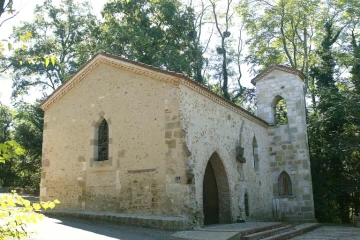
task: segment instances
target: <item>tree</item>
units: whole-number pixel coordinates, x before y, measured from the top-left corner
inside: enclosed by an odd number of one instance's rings
[[[41,100],[37,100],[34,104],[29,104],[25,102],[17,102],[15,105],[17,112],[14,118],[15,122],[14,127],[14,140],[20,144],[25,150],[29,151],[29,154],[34,158],[41,158],[42,152],[42,140],[43,124],[44,112],[36,106],[41,103]]]
[[[249,42],[249,54],[246,61],[251,65],[252,72],[256,73],[274,64],[285,64],[304,72],[305,76],[305,92],[309,89],[312,96],[313,104],[315,104],[314,85],[309,76],[310,68],[316,61],[314,50],[315,33],[320,24],[319,17],[319,12],[321,8],[321,1],[317,0],[279,0],[274,2],[265,0],[241,0],[238,9],[239,12],[242,16],[248,35],[250,35]]]
[[[4,142],[10,140],[10,129],[12,124],[13,114],[10,109],[9,107],[5,106],[0,103],[0,142]]]
[[[203,31],[204,26],[208,25],[209,22],[206,21],[206,18],[210,9],[211,5],[206,5],[203,0],[197,2],[198,5],[195,5],[192,0],[189,1],[190,8],[194,13],[194,19],[192,27],[191,36],[192,45],[194,49],[195,54],[191,55],[192,59],[194,63],[194,79],[198,82],[205,85],[206,81],[205,75],[208,65],[208,59],[205,59],[203,56],[208,49],[210,42],[212,38],[214,28],[212,27],[210,32],[208,32],[209,35],[206,41],[202,43],[204,30]]]
[[[11,19],[17,15],[18,13],[13,8],[13,0],[0,0],[0,19],[7,13],[8,16],[3,19],[4,20],[0,20],[0,27],[7,21]]]
[[[351,0],[320,1],[286,0],[269,1],[265,0],[242,0],[239,5],[238,10],[242,15],[249,38],[249,55],[246,61],[252,65],[252,72],[257,72],[273,64],[285,64],[303,71],[306,76],[304,89],[309,91],[313,105],[308,110],[308,127],[316,218],[323,222],[349,222],[352,214],[359,214],[360,193],[359,174],[360,170],[359,161],[359,152],[360,142],[358,137],[360,133],[359,108],[359,59],[358,50],[359,34],[359,2]]]
[[[250,89],[243,86],[241,82],[243,76],[241,67],[244,62],[243,53],[246,43],[243,36],[244,27],[244,23],[237,18],[234,10],[235,2],[231,0],[225,0],[213,1],[209,0],[212,12],[211,15],[215,30],[215,41],[217,41],[216,47],[213,51],[209,59],[209,63],[213,79],[217,82],[215,88],[220,90],[218,93],[227,99],[252,111],[254,103],[254,89]]]
[[[359,150],[360,142],[358,138],[360,121],[358,119],[359,115],[358,110],[360,107],[359,101],[360,99],[356,89],[346,77],[342,78],[337,74],[343,67],[339,55],[334,46],[341,40],[341,34],[346,32],[344,32],[348,22],[335,21],[336,15],[331,15],[324,21],[324,31],[321,37],[321,43],[317,51],[320,61],[312,69],[311,74],[316,84],[318,101],[317,106],[317,111],[310,116],[309,127],[309,133],[310,148],[312,160],[312,167],[314,179],[314,191],[315,209],[318,219],[322,221],[342,222],[346,223],[350,221],[351,214],[359,214],[360,191],[359,176],[360,167],[359,163],[360,159]],[[352,75],[349,79],[353,81],[357,78],[356,71],[357,63],[352,66]],[[352,208],[355,212],[350,212]]]
[[[0,0],[0,29],[5,22],[9,20],[17,14],[14,14],[12,6],[13,6],[13,1],[11,0],[8,1],[4,0]],[[1,39],[0,40],[0,73],[3,72],[4,58],[4,56],[3,55],[6,48],[6,46],[7,40]],[[3,17],[7,12],[9,16],[5,17],[5,20]],[[7,46],[7,48],[11,49],[11,44]]]
[[[42,142],[43,136],[43,122],[44,112],[36,106],[41,102],[37,100],[34,104],[30,104],[23,102],[16,102],[16,108],[17,112],[14,118],[14,128],[13,137],[15,141],[21,145],[25,153],[14,160],[14,169],[17,177],[14,182],[14,186],[16,186],[24,188],[39,189],[41,173]]]
[[[27,46],[21,48],[14,52],[10,59],[12,69],[14,74],[13,91],[13,96],[15,97],[22,94],[26,94],[31,87],[39,87],[43,90],[48,90],[53,91],[83,64],[94,53],[96,44],[91,37],[91,32],[96,30],[96,17],[91,12],[91,6],[86,2],[77,4],[72,0],[63,0],[58,7],[53,4],[52,0],[46,0],[43,5],[37,6],[34,12],[36,19],[32,22],[26,22],[14,30],[13,37],[15,43],[27,40]],[[46,61],[43,61],[43,55]]]
[[[229,50],[228,49],[227,38],[229,38],[231,34],[229,30],[230,24],[231,26],[231,21],[234,13],[230,12],[230,9],[232,4],[232,0],[227,0],[227,2],[224,19],[224,23],[221,30],[221,28],[217,12],[216,9],[216,1],[209,0],[212,6],[213,15],[215,23],[216,28],[219,36],[220,36],[221,43],[219,47],[217,47],[216,51],[222,57],[221,76],[222,76],[221,87],[224,98],[230,100],[230,96],[228,88],[229,87],[229,83],[228,62],[229,60],[227,55]]]
[[[33,212],[42,209],[53,209],[55,205],[60,203],[58,200],[31,204],[30,201],[26,200],[21,197],[14,191],[9,195],[0,195],[0,202],[1,207],[0,216],[0,240],[3,240],[11,238],[16,238],[18,239],[30,237],[33,233],[33,232],[28,231],[26,227],[28,223],[35,223],[42,219],[43,215]],[[13,113],[8,107],[4,106],[0,103],[0,164],[5,164],[18,157],[24,153],[23,149],[14,141],[8,141],[11,137],[11,128],[13,117]],[[0,0],[0,18],[5,11],[12,11],[12,5],[13,1],[9,0],[8,2]],[[2,51],[3,51],[1,43],[0,46],[0,57],[2,57]],[[0,23],[0,27],[7,20],[11,18],[11,17]],[[2,177],[5,171],[1,171]]]
[[[194,10],[190,7],[183,7],[179,1],[167,0],[152,1],[142,0],[132,0],[129,2],[119,0],[106,3],[102,12],[103,20],[98,37],[101,40],[99,45],[102,50],[134,60],[157,67],[165,68],[172,71],[183,72],[192,77],[199,82],[203,82],[202,77],[199,73],[199,69],[202,65],[202,57],[201,50],[196,39],[197,34],[194,30]]]
[[[24,152],[20,155],[10,159],[12,161],[7,161],[3,164],[0,165],[0,169],[2,173],[0,177],[0,186],[29,188],[34,190],[38,190],[40,181],[41,169],[42,143],[43,119],[44,114],[42,110],[37,107],[38,101],[33,105],[21,101],[16,103],[16,111],[6,107],[2,107],[0,113],[4,112],[5,114],[0,114],[0,121],[2,124],[5,133],[5,138],[0,137],[0,143],[3,143],[7,141],[16,141],[16,143],[21,145]]]

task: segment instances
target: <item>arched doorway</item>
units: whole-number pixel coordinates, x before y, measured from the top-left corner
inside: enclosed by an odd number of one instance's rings
[[[214,171],[212,166],[210,162],[208,162],[205,172],[204,177],[203,192],[203,196],[204,218],[204,224],[206,225],[219,223],[219,207],[218,190]]]
[[[204,225],[214,224],[221,223],[231,223],[231,215],[230,194],[228,181],[226,172],[223,164],[217,152],[213,153],[208,162],[206,168],[203,181],[203,203],[204,221]]]

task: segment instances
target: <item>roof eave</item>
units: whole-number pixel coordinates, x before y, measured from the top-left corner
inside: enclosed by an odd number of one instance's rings
[[[45,111],[44,106],[47,102],[57,95],[65,86],[70,83],[71,79],[75,78],[77,76],[81,73],[83,69],[86,69],[86,67],[92,64],[97,59],[99,55],[104,54],[100,52],[98,53],[97,53],[93,56],[85,63],[74,73],[67,78],[64,83],[63,83],[54,91],[45,99],[37,106],[44,111]]]
[[[278,70],[286,72],[291,73],[298,76],[302,80],[304,80],[306,76],[299,70],[295,68],[289,67],[282,65],[273,65],[264,70],[250,81],[255,86],[258,81],[262,80],[262,79],[273,71],[276,70]]]
[[[205,86],[193,80],[185,74],[178,73],[154,67],[138,62],[103,52],[101,52],[96,54],[89,60],[79,68],[79,70],[69,77],[66,82],[61,85],[38,106],[44,111],[56,102],[56,96],[63,90],[70,84],[76,85],[76,82],[72,82],[79,77],[90,67],[98,61],[102,61],[102,59],[110,61],[119,61],[126,65],[130,65],[145,69],[149,71],[162,78],[167,75],[166,79],[171,80],[178,81],[175,79],[182,79],[188,82],[192,85],[197,86],[194,88],[204,90],[212,95],[216,98],[224,102],[225,105],[231,106],[236,108],[247,116],[247,118],[251,118],[266,126],[270,126],[267,122],[260,118],[250,113],[241,107],[228,100],[221,96],[213,92]],[[48,106],[45,104],[54,99],[54,103]]]

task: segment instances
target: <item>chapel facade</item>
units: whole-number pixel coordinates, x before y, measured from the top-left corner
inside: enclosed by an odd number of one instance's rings
[[[56,209],[116,213],[134,219],[182,219],[176,227],[170,227],[164,223],[162,228],[181,229],[218,223],[231,223],[243,220],[255,219],[262,220],[277,219],[289,221],[314,221],[314,210],[303,85],[304,75],[297,70],[283,66],[272,66],[251,81],[256,86],[257,104],[257,117],[214,93],[184,75],[163,70],[105,53],[98,53],[43,102],[40,107],[45,111],[44,124],[42,170],[40,196],[42,201],[58,199],[62,202]],[[276,105],[283,100],[287,105],[286,123],[281,125],[276,122]],[[136,221],[140,225],[146,222]]]

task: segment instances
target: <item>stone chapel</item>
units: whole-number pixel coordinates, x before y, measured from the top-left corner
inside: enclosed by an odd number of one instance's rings
[[[184,75],[160,69],[105,53],[98,53],[84,65],[39,106],[45,112],[44,123],[42,167],[40,195],[42,201],[58,199],[62,202],[57,208],[66,210],[116,213],[124,217],[124,223],[131,221],[146,226],[161,220],[162,228],[181,229],[218,223],[230,223],[250,219],[267,220],[272,219],[290,221],[314,221],[314,208],[308,144],[303,83],[304,75],[299,70],[283,66],[272,66],[253,79],[252,83],[256,86],[257,104],[257,116],[226,100]],[[287,108],[287,123],[281,125],[276,123],[275,111],[278,101],[285,101]]]

